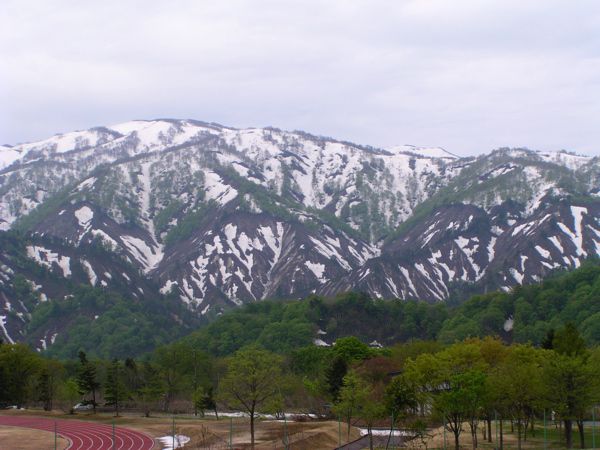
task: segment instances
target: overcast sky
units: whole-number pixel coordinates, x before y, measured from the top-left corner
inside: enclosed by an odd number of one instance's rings
[[[403,144],[440,146],[462,155],[481,153],[502,146],[522,146],[543,150],[566,149],[589,154],[600,154],[600,1],[466,0],[362,1],[340,0],[157,1],[1,0],[0,11],[0,143],[12,144],[44,138],[57,133],[141,118],[192,118],[240,127],[263,126],[296,129],[382,147]]]

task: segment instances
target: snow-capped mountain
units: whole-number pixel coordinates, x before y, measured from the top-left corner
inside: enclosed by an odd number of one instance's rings
[[[0,230],[19,230],[33,242],[20,251],[29,259],[65,279],[109,289],[116,283],[129,283],[132,297],[163,296],[166,302],[178,302],[194,314],[210,316],[242,303],[267,298],[299,298],[314,292],[329,295],[357,288],[376,297],[418,298],[430,301],[442,301],[464,286],[481,290],[534,282],[557,268],[574,267],[600,251],[600,165],[597,159],[563,152],[543,153],[520,149],[503,149],[475,158],[460,158],[440,148],[399,147],[379,149],[306,134],[269,128],[238,129],[190,120],[155,120],[131,122],[58,135],[40,142],[0,147]],[[10,286],[18,272],[35,285],[38,301],[53,300],[60,294],[13,263],[16,256],[0,251],[0,312],[0,335],[20,340],[29,312],[26,306],[18,310],[21,315],[9,314],[19,302]],[[97,256],[90,250],[100,246],[114,256],[116,263]]]

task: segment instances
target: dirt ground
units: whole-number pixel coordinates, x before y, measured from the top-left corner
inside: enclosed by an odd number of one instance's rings
[[[324,421],[288,422],[268,420],[257,420],[255,430],[256,450],[283,449],[286,437],[294,450],[309,450],[332,449],[338,446],[338,440],[341,435],[342,443],[347,442],[347,431],[343,423],[340,429],[337,421]],[[250,449],[250,431],[248,419],[210,418],[201,419],[188,416],[175,416],[175,433],[189,436],[191,440],[184,449],[228,449],[230,436],[234,449]],[[110,423],[114,420],[116,425],[144,432],[154,438],[172,434],[174,420],[169,416],[156,416],[145,418],[138,414],[127,414],[116,419],[109,414],[79,413],[75,415],[67,415],[60,412],[49,413],[35,410],[26,411],[2,412],[2,414],[18,414],[40,416],[50,416],[62,419],[69,419]],[[5,434],[0,436],[0,450],[19,448],[25,450],[40,450],[53,448],[53,433],[10,427],[0,427],[5,430]],[[19,440],[35,435],[40,434],[35,443],[28,443],[29,447],[24,447]],[[350,442],[361,436],[356,428],[351,428]],[[6,438],[19,445],[5,446]],[[161,448],[157,443],[156,449]]]
[[[418,440],[408,443],[408,448],[419,449],[426,449],[431,450],[444,448],[444,434],[443,427],[428,432],[430,436],[426,441],[426,445]],[[510,426],[505,424],[503,436],[503,441],[505,449],[517,449],[517,438],[516,434],[510,433]],[[460,436],[460,449],[472,449],[472,439],[469,426],[466,422],[463,426],[463,430]],[[477,431],[478,449],[495,449],[495,444],[483,440],[482,435],[481,428],[484,424],[481,424]],[[522,442],[522,449],[540,449],[540,444],[539,439],[531,439],[527,442]],[[454,448],[454,434],[446,430],[446,448],[450,449]],[[496,436],[495,423],[492,421],[492,437],[494,441]],[[548,446],[549,450],[554,447]]]
[[[54,450],[54,434],[51,432],[14,427],[0,426],[0,450],[12,450],[16,449],[23,450]],[[68,443],[65,439],[58,437],[57,442],[57,448],[64,449],[67,447]]]

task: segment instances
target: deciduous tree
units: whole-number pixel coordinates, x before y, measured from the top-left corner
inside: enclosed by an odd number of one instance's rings
[[[248,413],[250,417],[251,447],[254,448],[255,442],[255,421],[259,407],[264,410],[276,410],[281,401],[280,395],[282,375],[281,371],[282,363],[281,357],[258,347],[250,346],[238,350],[229,360],[226,374],[219,386],[220,398],[233,408],[239,408]]]

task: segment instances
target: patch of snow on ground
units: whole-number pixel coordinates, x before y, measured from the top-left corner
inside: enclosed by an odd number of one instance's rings
[[[80,183],[77,188],[78,191],[82,191],[84,189],[91,188],[89,187],[93,186],[97,179],[95,178],[97,177],[92,177],[90,178],[89,178]]]
[[[319,281],[323,282],[327,280],[323,276],[323,275],[325,271],[325,265],[320,263],[314,263],[310,261],[306,261],[305,264],[313,273]]]
[[[87,227],[90,223],[94,215],[93,211],[87,206],[84,206],[74,212],[74,214],[78,221],[80,226],[84,228],[88,228]]]
[[[160,293],[164,295],[169,294],[167,293],[171,292],[172,288],[175,284],[176,287],[178,285],[177,281],[175,281],[167,280],[163,286],[163,287],[160,288]]]
[[[524,276],[524,275],[520,273],[514,268],[510,268],[509,271],[514,279],[518,282],[516,283],[522,284]]]
[[[94,229],[90,231],[94,237],[95,236],[99,237],[103,242],[111,246],[113,250],[119,249],[119,245],[116,240],[115,240],[110,236],[102,230],[98,230]]]
[[[370,433],[374,436],[388,436],[390,435],[390,429],[372,429]],[[406,432],[401,430],[393,430],[391,433],[394,436],[407,436],[410,434]],[[359,429],[361,436],[369,435],[368,434],[368,429],[364,428],[359,428]]]
[[[0,169],[7,167],[22,157],[24,154],[10,147],[0,146]]]
[[[11,338],[6,329],[6,315],[0,315],[0,328],[2,328],[4,335],[8,340],[11,344],[14,344],[15,343],[13,339]]]
[[[187,436],[183,435],[176,435],[174,436],[170,435],[161,437],[156,439],[164,446],[162,450],[172,450],[178,448],[183,448],[186,444],[190,442],[191,438]]]
[[[326,243],[318,240],[312,237],[308,237],[315,246],[315,248],[320,254],[334,262],[336,262],[341,266],[347,271],[349,271],[352,269],[348,262],[346,261],[333,245],[334,240]]]
[[[582,229],[583,219],[583,215],[589,213],[586,207],[571,206],[571,211],[573,216],[574,222],[576,240],[573,241],[576,246],[578,255],[588,256],[587,254],[583,249],[583,236]]]
[[[42,265],[52,270],[53,263],[56,263],[62,270],[64,277],[68,277],[71,275],[70,262],[70,257],[59,255],[59,254],[40,246],[28,246],[26,247],[28,257],[32,258]]]
[[[546,259],[550,259],[550,257],[551,253],[545,249],[538,245],[536,245],[535,248],[538,253],[544,258]]]
[[[564,253],[564,250],[559,240],[556,236],[550,236],[552,237],[548,237],[548,238],[558,250],[562,253]]]
[[[237,190],[225,183],[217,173],[209,171],[205,173],[205,182],[206,200],[214,200],[223,205],[234,199],[238,194]]]
[[[385,149],[393,153],[399,153],[408,152],[417,154],[425,157],[432,158],[459,159],[458,157],[442,148],[438,147],[427,148],[423,147],[418,147],[411,145],[399,145]]]
[[[82,259],[81,262],[88,276],[91,285],[95,287],[97,280],[97,276],[94,271],[91,264],[86,260]]]
[[[132,253],[136,260],[142,264],[146,273],[153,269],[161,260],[163,256],[161,249],[156,247],[150,247],[144,240],[128,235],[126,235],[121,237],[121,238],[128,250]]]
[[[410,275],[409,271],[405,268],[401,266],[399,266],[399,268],[407,282],[410,289],[411,291],[412,289],[413,294],[417,295],[417,292],[415,287],[410,277]]]

